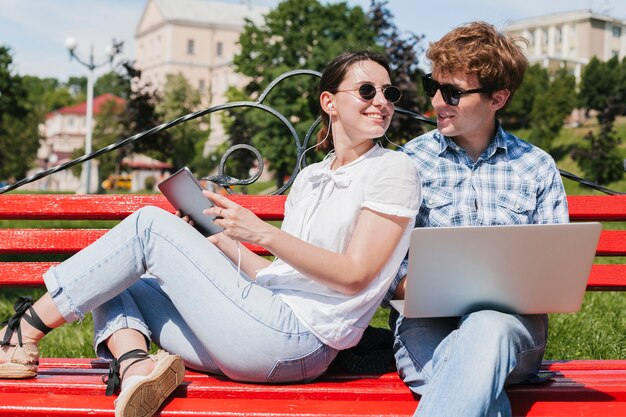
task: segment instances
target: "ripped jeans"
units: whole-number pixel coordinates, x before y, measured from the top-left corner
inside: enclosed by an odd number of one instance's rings
[[[132,214],[95,242],[59,265],[46,272],[44,278],[47,289],[66,321],[81,319],[86,312],[93,311],[96,353],[102,357],[112,357],[104,341],[120,329],[135,329],[167,351],[181,355],[187,366],[196,370],[227,376],[237,381],[278,383],[310,381],[322,374],[338,352],[325,345],[300,323],[288,306],[271,291],[254,283],[243,273],[237,274],[237,267],[220,251],[192,227],[179,218],[159,208],[145,207]]]

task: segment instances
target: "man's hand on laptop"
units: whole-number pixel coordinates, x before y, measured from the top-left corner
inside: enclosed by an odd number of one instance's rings
[[[401,280],[397,287],[395,292],[394,299],[401,300],[403,300],[405,295],[406,278],[406,274]]]

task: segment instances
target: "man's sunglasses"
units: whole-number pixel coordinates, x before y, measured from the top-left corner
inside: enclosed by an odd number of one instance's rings
[[[391,103],[397,103],[401,98],[402,94],[399,88],[395,86],[391,85],[378,88],[370,83],[364,83],[357,89],[338,90],[335,92],[347,92],[358,91],[360,97],[365,100],[371,100],[375,97],[377,90],[381,90],[386,100]]]
[[[427,74],[422,77],[422,84],[426,94],[429,97],[434,97],[438,89],[440,92],[446,104],[453,106],[458,106],[460,99],[463,95],[489,92],[490,90],[484,87],[475,89],[465,90],[460,89],[450,84],[441,84],[433,79],[432,78],[432,74]]]

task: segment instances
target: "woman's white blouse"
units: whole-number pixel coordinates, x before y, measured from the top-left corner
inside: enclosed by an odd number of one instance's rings
[[[420,180],[415,162],[405,154],[374,146],[368,152],[349,164],[332,171],[330,167],[334,159],[333,155],[321,162],[307,167],[298,175],[286,200],[285,213],[282,230],[314,245],[338,253],[345,253],[355,229],[361,210],[367,208],[377,212],[415,219],[421,202]],[[397,247],[379,274],[366,289],[353,296],[348,296],[310,279],[279,259],[257,273],[256,282],[270,289],[287,303],[301,322],[305,326],[326,344],[337,349],[345,349],[356,344],[370,321],[408,249],[410,232],[415,224],[410,221]]]

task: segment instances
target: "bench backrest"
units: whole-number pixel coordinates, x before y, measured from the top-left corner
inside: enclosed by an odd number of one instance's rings
[[[75,253],[95,240],[106,232],[106,228],[92,229],[70,226],[59,229],[44,229],[37,225],[27,228],[10,228],[0,229],[0,286],[38,286],[43,285],[42,275],[55,261],[45,260],[47,255]],[[148,205],[154,205],[173,212],[174,210],[162,195],[61,195],[39,194],[0,194],[0,220],[121,220],[139,208]],[[626,196],[568,196],[571,221],[606,221],[597,250],[597,255],[601,257],[626,256],[626,230],[613,230],[610,222],[626,221]],[[588,290],[626,290],[626,265],[622,262],[614,264],[597,264],[593,266],[588,283]],[[284,212],[285,195],[270,196],[229,196],[235,201],[251,210],[264,220],[282,220]],[[268,254],[263,248],[250,246],[257,253]],[[27,259],[1,259],[8,254]],[[32,260],[40,256],[42,260]]]

